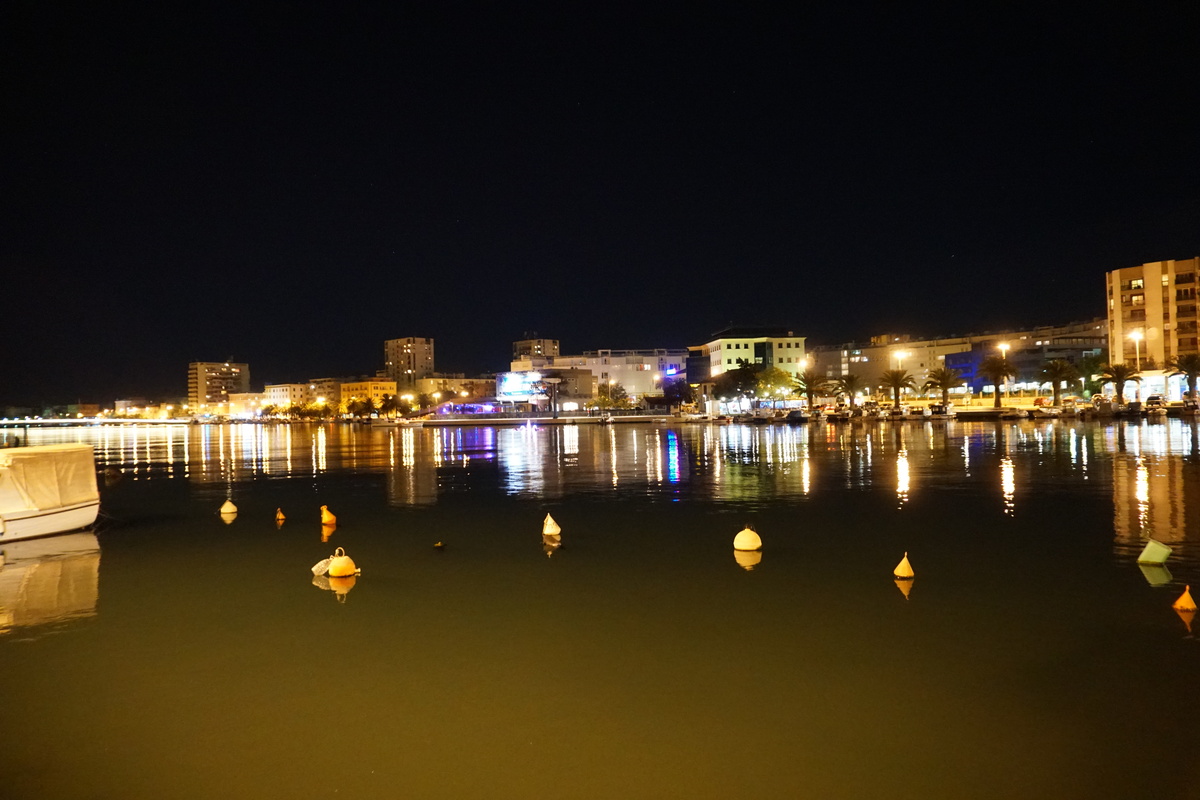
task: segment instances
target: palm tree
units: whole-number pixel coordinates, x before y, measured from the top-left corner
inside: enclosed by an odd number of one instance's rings
[[[400,409],[400,400],[395,394],[384,394],[381,399],[379,406],[379,412],[387,416],[394,416],[396,411]]]
[[[1062,383],[1076,381],[1080,376],[1079,370],[1074,364],[1064,359],[1055,359],[1047,362],[1042,369],[1043,378],[1051,384],[1053,395],[1053,406],[1061,406]]]
[[[991,355],[983,359],[977,370],[979,374],[995,387],[995,408],[1001,408],[1001,387],[1008,378],[1015,376],[1017,372],[1012,363],[1003,356]]]
[[[949,402],[949,391],[962,385],[964,381],[961,372],[955,369],[944,367],[940,367],[930,371],[922,388],[926,391],[935,389],[941,391],[941,403],[946,406]]]
[[[1187,396],[1190,400],[1196,398],[1197,379],[1200,378],[1200,354],[1190,353],[1173,357],[1168,364],[1168,369],[1172,370],[1170,376],[1181,375],[1185,376],[1187,383]]]
[[[880,377],[880,385],[892,390],[894,401],[894,409],[898,412],[901,405],[902,390],[906,388],[916,390],[915,381],[912,375],[902,369],[885,370]]]
[[[1143,377],[1132,367],[1125,363],[1104,365],[1100,373],[1102,381],[1106,383],[1110,382],[1114,383],[1117,405],[1124,405],[1123,393],[1125,383],[1130,382],[1140,383]]]
[[[797,375],[793,388],[793,394],[803,394],[806,398],[810,410],[815,406],[815,397],[819,394],[828,391],[830,383],[829,379],[822,375],[814,369],[809,368],[803,371]]]
[[[864,384],[862,380],[859,376],[852,374],[846,374],[834,381],[833,386],[834,391],[839,395],[844,394],[848,396],[851,409],[855,406],[855,395],[864,389]]]

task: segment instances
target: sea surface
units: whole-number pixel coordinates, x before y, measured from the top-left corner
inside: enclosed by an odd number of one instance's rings
[[[11,799],[102,798],[1200,798],[1200,643],[1189,631],[1200,622],[1171,608],[1189,583],[1200,598],[1200,436],[1195,423],[916,422],[786,427],[700,424],[392,429],[353,425],[105,427],[29,432],[31,444],[83,440],[96,445],[103,513],[95,532],[8,545],[0,582],[0,796]],[[342,582],[315,578],[310,568],[337,548],[354,559],[362,575]],[[1136,564],[1148,536],[1174,549],[1164,568]],[[733,538],[746,525],[762,536],[761,553],[734,553]],[[561,526],[561,547],[541,536],[547,513]],[[916,578],[897,582],[892,572],[906,552]],[[321,505],[337,516],[336,526],[321,525]],[[223,518],[218,509],[229,498],[239,511]]]

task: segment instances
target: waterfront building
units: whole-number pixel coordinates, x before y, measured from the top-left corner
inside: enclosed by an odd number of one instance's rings
[[[1200,257],[1188,259],[1151,262],[1108,272],[1106,276],[1107,293],[1108,345],[1112,362],[1124,362],[1144,370],[1161,370],[1176,356],[1200,352],[1197,309],[1197,287],[1200,274]]]
[[[385,354],[385,363],[384,374],[395,383],[398,390],[405,391],[416,391],[416,381],[434,373],[434,339],[426,337],[407,337],[387,340],[384,344]]]
[[[495,397],[502,407],[505,403],[532,405],[547,410],[552,396],[556,394],[560,411],[576,411],[596,395],[596,377],[589,369],[566,367],[543,367],[536,370],[518,370],[497,374]],[[554,380],[556,388],[552,390],[546,379]]]
[[[342,401],[341,388],[344,383],[354,381],[354,377],[348,376],[336,377],[310,378],[309,383],[313,398],[313,402],[326,404],[337,408]]]
[[[264,405],[268,405],[265,399],[265,392],[250,392],[246,393],[230,393],[228,403],[228,415],[233,418],[246,419],[253,419],[259,416]]]
[[[1035,389],[1040,386],[1041,370],[1046,361],[1060,358],[1074,363],[1086,356],[1100,356],[1107,344],[1107,323],[1102,317],[1086,321],[1030,329],[990,332],[926,339],[914,339],[908,335],[885,335],[873,337],[869,342],[810,347],[814,369],[831,380],[853,373],[863,380],[867,394],[887,394],[881,387],[881,376],[886,370],[902,369],[911,374],[918,388],[924,384],[931,370],[946,367],[959,370],[970,388],[959,390],[957,394],[985,389],[984,381],[976,373],[978,366],[986,356],[1006,353],[1019,373],[1010,386],[1014,389]]]
[[[513,360],[519,360],[526,357],[535,356],[541,356],[554,357],[560,355],[559,340],[538,338],[536,333],[530,334],[526,333],[527,337],[533,336],[513,343]]]
[[[295,383],[293,384],[274,384],[265,386],[262,393],[263,403],[284,411],[294,406],[304,407],[315,401],[315,396],[309,383]],[[233,415],[232,406],[229,413]]]
[[[250,372],[248,364],[227,362],[191,362],[188,371],[188,404],[193,414],[201,415],[212,412],[223,413],[227,405],[229,393],[244,393],[249,391],[250,381]]]
[[[636,399],[646,395],[661,394],[664,383],[685,377],[688,350],[661,348],[640,350],[606,350],[587,351],[579,355],[535,356],[530,355],[511,361],[511,372],[530,372],[552,370],[585,370],[591,373],[593,380],[592,388],[586,396],[594,396],[600,384],[622,386],[630,397]]]
[[[688,381],[693,384],[699,384],[716,378],[723,373],[737,368],[739,359],[750,364],[775,367],[794,376],[804,370],[806,364],[805,337],[796,335],[786,328],[737,326],[728,328],[713,334],[711,341],[688,348],[691,354],[686,364]]]
[[[496,378],[481,377],[477,378],[467,378],[462,374],[435,374],[416,380],[416,393],[433,396],[436,392],[446,398],[452,395],[460,397],[465,397],[474,400],[493,397],[496,391]]]
[[[377,409],[385,396],[395,396],[398,390],[396,381],[390,379],[372,378],[364,378],[364,379],[342,383],[340,387],[341,403],[347,404],[356,400],[370,399]]]

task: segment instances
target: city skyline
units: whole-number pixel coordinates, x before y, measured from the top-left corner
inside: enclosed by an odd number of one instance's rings
[[[22,404],[178,393],[182,363],[233,356],[265,383],[327,374],[372,374],[380,368],[379,341],[416,332],[438,340],[438,371],[477,374],[506,363],[511,344],[532,329],[563,340],[564,351],[689,346],[728,324],[787,325],[819,345],[899,331],[924,336],[1058,324],[1104,314],[1104,275],[1113,270],[1200,254],[1199,159],[1191,142],[1197,78],[1189,53],[1198,12],[1191,8],[1090,10],[913,7],[801,8],[778,12],[713,4],[611,4],[598,9],[546,5],[328,9],[285,5],[57,9],[22,1],[2,9],[12,88],[0,259],[7,283],[0,355],[0,404]]]

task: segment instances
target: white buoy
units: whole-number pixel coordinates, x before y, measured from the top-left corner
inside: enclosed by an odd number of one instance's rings
[[[760,536],[750,527],[746,525],[735,537],[733,544],[735,550],[746,551],[753,551],[762,549],[762,542]]]
[[[235,504],[234,505],[230,499],[227,499],[220,508],[220,512],[222,515],[229,514],[236,514],[238,510]]]
[[[1171,547],[1150,538],[1136,561],[1140,564],[1164,564],[1173,551]]]
[[[542,534],[545,536],[557,536],[562,532],[560,527],[549,513],[545,517]]]
[[[914,578],[914,572],[908,559],[906,551],[901,561],[896,567],[894,571],[894,577],[901,580],[910,580]]]

